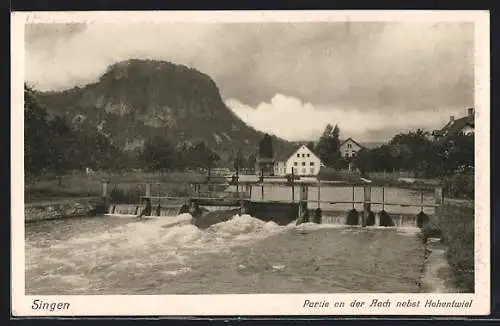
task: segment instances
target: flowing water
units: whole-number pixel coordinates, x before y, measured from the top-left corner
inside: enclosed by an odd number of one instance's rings
[[[94,217],[26,223],[26,294],[163,294],[242,293],[377,292],[417,292],[424,252],[422,245],[415,235],[416,229],[372,228],[362,229],[355,227],[347,228],[336,225],[319,225],[309,224],[280,226],[271,221],[267,223],[247,215],[242,215],[202,230],[191,224],[164,227],[173,217],[138,222],[132,219],[113,217]],[[187,214],[176,218],[191,217]]]

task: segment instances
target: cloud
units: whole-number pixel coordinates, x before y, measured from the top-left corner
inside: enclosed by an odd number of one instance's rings
[[[328,123],[338,124],[341,132],[341,138],[351,137],[361,141],[385,141],[391,138],[396,133],[420,128],[430,131],[441,127],[446,123],[450,116],[458,113],[457,117],[466,113],[465,112],[447,111],[438,111],[431,115],[427,112],[417,111],[400,114],[373,111],[369,112],[337,107],[317,107],[310,103],[305,103],[298,99],[293,97],[277,94],[268,102],[261,103],[255,107],[246,105],[235,99],[226,99],[226,105],[243,121],[257,129],[292,141],[317,140],[321,135]]]
[[[418,23],[338,22],[334,23],[216,23],[150,23],[116,24],[93,23],[82,26],[41,24],[31,26],[27,41],[26,68],[27,80],[43,89],[66,88],[96,80],[111,63],[132,58],[154,58],[188,65],[210,75],[217,83],[224,98],[235,98],[254,106],[264,101],[268,101],[276,94],[290,94],[313,104],[352,105],[361,110],[432,110],[439,107],[469,106],[473,104],[474,80],[473,58],[474,27],[469,23]]]
[[[470,23],[335,22],[335,23],[140,23],[43,24],[28,25],[26,37],[26,80],[38,89],[45,90],[63,89],[96,81],[109,65],[130,58],[146,58],[170,61],[192,67],[211,76],[218,86],[222,96],[237,114],[244,115],[244,120],[258,128],[291,139],[316,137],[323,129],[326,121],[339,122],[342,130],[357,137],[380,138],[392,131],[409,126],[429,126],[446,121],[450,114],[461,116],[466,108],[474,106],[474,26]]]

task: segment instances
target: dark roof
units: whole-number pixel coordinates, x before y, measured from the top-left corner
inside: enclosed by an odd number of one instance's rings
[[[473,115],[469,115],[452,121],[449,121],[441,130],[435,131],[434,135],[441,138],[439,139],[441,140],[445,140],[449,138],[450,137],[457,135],[463,128],[467,126],[472,126],[470,127],[474,128],[474,117]]]
[[[350,140],[351,141],[353,142],[361,148],[364,148],[364,146],[355,141],[350,137],[348,138],[341,143],[339,147],[340,147],[345,143]]]
[[[275,157],[276,161],[284,161],[290,158],[297,150],[303,146],[306,146],[307,148],[307,144],[300,144],[291,149],[283,151],[276,154]],[[313,154],[317,156],[317,155],[312,149],[308,148]]]

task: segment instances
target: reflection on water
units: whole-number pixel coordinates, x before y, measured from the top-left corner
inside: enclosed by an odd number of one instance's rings
[[[101,217],[48,221],[26,224],[26,290],[28,294],[136,294],[310,292],[413,292],[418,290],[415,280],[419,271],[421,244],[414,235],[391,229],[376,229],[361,230],[357,228],[343,229],[336,225],[294,225],[282,226],[243,215],[223,223],[216,224],[205,230],[201,230],[190,224],[171,227],[162,227],[169,218],[139,222],[123,218]]]

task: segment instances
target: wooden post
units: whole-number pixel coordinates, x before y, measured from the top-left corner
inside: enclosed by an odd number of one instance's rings
[[[236,168],[236,190],[238,198],[240,197],[239,194],[239,151],[238,154]]]
[[[107,180],[102,180],[101,183],[101,191],[102,197],[107,199],[108,197],[108,187],[109,181]]]
[[[159,182],[157,182],[157,197],[158,205],[160,205],[160,189],[161,183]]]
[[[354,211],[355,207],[355,202],[354,204],[355,196],[355,187],[353,184],[352,189],[352,208]]]
[[[371,208],[371,187],[369,186],[365,186],[364,189],[364,197],[363,212],[361,221],[361,225],[362,227],[366,227],[366,222],[368,219],[370,214]]]
[[[264,170],[262,167],[261,172],[261,200],[264,201]]]
[[[424,193],[422,188],[421,193],[421,199],[420,197],[421,201],[420,199],[421,203],[421,212],[423,212],[424,206],[423,208],[423,203]]]
[[[435,214],[438,219],[440,217],[437,215],[440,215],[442,207],[444,203],[444,200],[443,191],[442,187],[436,187],[435,190],[435,203],[437,206],[435,209]]]
[[[319,177],[318,176],[318,180],[317,187],[318,187],[317,192],[317,208],[320,208],[320,204],[321,190],[321,186]]]
[[[151,197],[151,185],[150,183],[146,183],[145,193],[145,197],[149,197],[147,198]]]
[[[307,205],[308,189],[307,185],[301,183],[300,188],[299,207],[299,214],[298,218],[304,218],[302,222],[308,222],[308,218],[306,221],[307,211]]]

